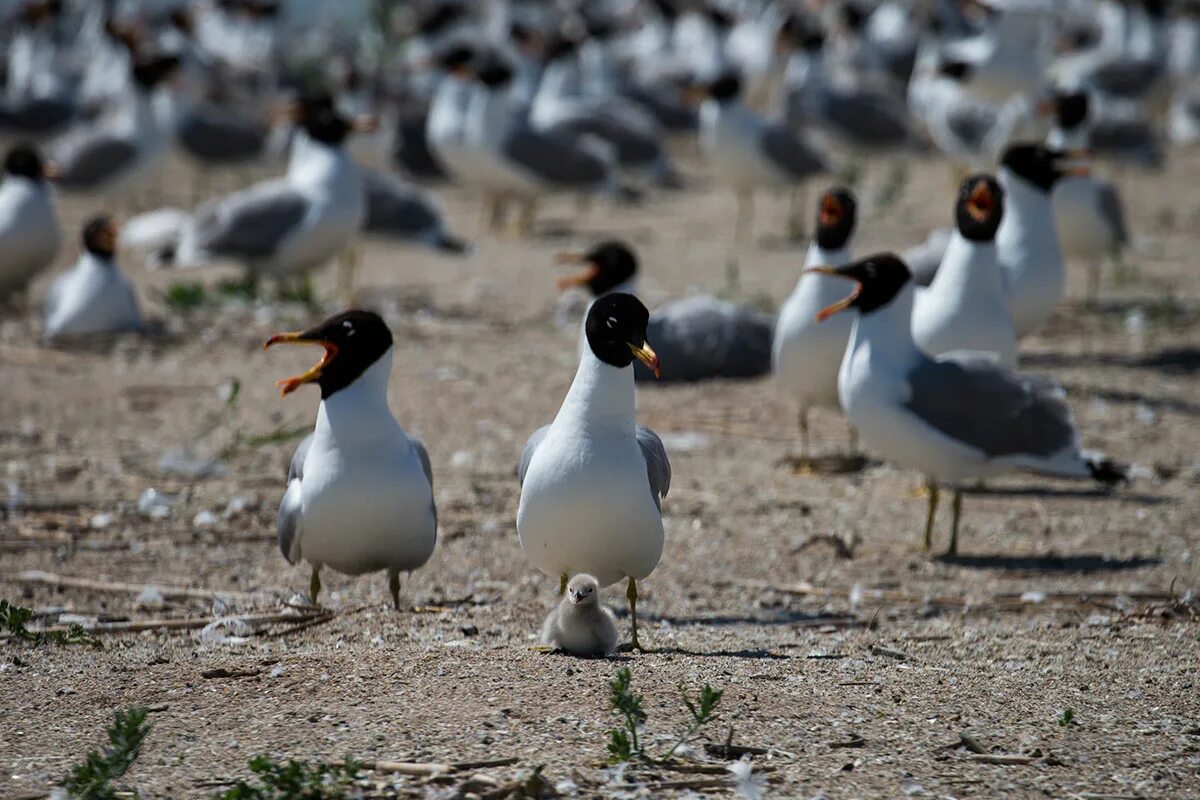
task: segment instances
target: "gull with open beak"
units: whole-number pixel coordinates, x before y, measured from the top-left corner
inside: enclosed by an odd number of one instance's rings
[[[799,425],[801,437],[801,460],[809,460],[809,410],[816,406],[838,409],[837,375],[850,333],[851,321],[846,317],[818,325],[817,313],[844,294],[843,282],[820,274],[802,271],[792,293],[781,307],[775,328],[772,352],[772,368],[776,382],[782,392],[799,404]],[[808,251],[803,267],[839,266],[851,260],[851,239],[856,223],[856,202],[852,193],[844,187],[833,187],[823,193],[818,207],[816,235]]]
[[[991,354],[1004,366],[1016,368],[1018,346],[1003,287],[995,240],[1004,212],[1003,190],[995,179],[987,175],[973,175],[963,181],[955,206],[955,228],[945,254],[930,286],[916,290],[912,320],[913,337],[919,347],[930,355],[936,356],[955,351],[968,351]]]
[[[568,577],[582,572],[593,576],[601,587],[626,579],[632,622],[632,646],[641,650],[637,629],[637,580],[649,576],[660,560],[664,542],[661,503],[670,486],[671,468],[663,443],[652,430],[636,424],[633,363],[636,359],[657,372],[659,358],[646,340],[648,310],[630,294],[616,293],[602,296],[591,305],[586,322],[587,347],[583,351],[575,378],[553,422],[537,430],[526,444],[519,467],[521,491],[516,523],[522,547],[531,563],[546,574],[560,578],[560,592],[565,589]]]
[[[1017,373],[986,359],[950,355],[934,358],[924,353],[913,340],[910,324],[915,288],[908,268],[898,257],[885,252],[838,267],[814,267],[811,271],[852,281],[850,294],[819,312],[822,320],[852,308],[856,312],[848,347],[839,372],[839,398],[846,413],[868,447],[884,457],[925,474],[930,490],[924,542],[929,549],[940,484],[954,487],[952,530],[948,554],[957,553],[962,486],[1007,471],[1025,471],[1058,477],[1088,479],[1111,485],[1125,477],[1108,459],[1081,451],[1078,434],[1061,388],[1049,380]]]
[[[406,433],[388,408],[387,389],[393,358],[393,336],[384,321],[374,312],[354,310],[341,313],[306,331],[273,335],[263,349],[282,343],[319,346],[325,350],[320,361],[304,373],[278,381],[284,397],[307,383],[319,386],[322,395],[314,431],[299,444],[291,460],[287,488],[278,513],[279,548],[291,564],[305,559],[312,568],[310,597],[315,605],[321,586],[319,572],[324,565],[348,576],[386,570],[394,606],[399,609],[400,573],[416,569],[428,561],[436,544],[437,513],[434,501],[430,459],[423,443]]]

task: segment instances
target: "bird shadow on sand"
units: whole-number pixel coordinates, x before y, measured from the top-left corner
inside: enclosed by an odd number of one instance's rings
[[[829,615],[811,614],[798,611],[782,610],[778,613],[762,616],[740,615],[683,616],[661,615],[639,611],[638,622],[664,622],[675,627],[710,627],[746,625],[753,626],[796,625],[804,627],[818,627],[822,625],[833,625],[844,627],[854,621],[843,615]],[[613,609],[615,616],[623,619],[628,618],[628,610],[623,608]]]
[[[693,657],[716,657],[737,658],[759,660],[792,660],[792,656],[759,649],[750,649],[733,651],[729,650],[698,651],[677,647],[670,647],[656,648],[652,647],[647,649],[647,654],[662,655],[679,655]]]
[[[1039,555],[977,554],[973,555],[942,555],[935,558],[939,563],[975,569],[986,569],[1044,573],[1091,573],[1128,571],[1161,564],[1161,558],[1134,556],[1123,558],[1114,558],[1098,554],[1080,554],[1065,556],[1055,554]]]
[[[779,459],[776,464],[791,470],[795,475],[841,475],[859,473],[882,464],[882,462],[862,454],[834,453],[825,455],[811,456],[789,455]]]
[[[1147,369],[1183,375],[1189,375],[1200,369],[1200,346],[1181,346],[1161,349],[1142,354],[1132,354],[1105,352],[1077,353],[1039,352],[1022,354],[1020,361],[1023,370],[1049,368],[1092,367],[1121,367],[1133,369]]]
[[[1156,397],[1137,392],[1073,384],[1062,384],[1069,396],[1084,397],[1115,403],[1123,403],[1143,405],[1154,410],[1171,412],[1189,416],[1200,416],[1200,403],[1174,398]]]
[[[1172,502],[1171,498],[1154,495],[1118,490],[1114,491],[1098,486],[1094,487],[1024,486],[986,486],[963,489],[963,494],[968,496],[1030,498],[1040,497],[1047,498],[1130,501],[1146,505],[1160,505]]]

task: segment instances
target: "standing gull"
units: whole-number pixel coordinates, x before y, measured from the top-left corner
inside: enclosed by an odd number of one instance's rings
[[[633,648],[641,649],[637,631],[637,579],[648,577],[660,560],[664,542],[660,500],[668,493],[672,471],[663,443],[652,430],[636,425],[633,362],[635,358],[655,370],[659,359],[645,339],[649,313],[634,296],[618,293],[601,297],[592,304],[586,320],[587,347],[582,352],[577,373],[554,421],[536,431],[525,446],[519,469],[521,492],[516,524],[522,547],[532,564],[548,575],[560,577],[562,589],[571,575],[586,571],[605,587],[625,578],[631,614]]]
[[[820,312],[823,319],[847,309],[857,310],[848,347],[839,375],[839,396],[844,409],[867,445],[887,458],[925,474],[930,489],[924,543],[929,549],[940,483],[954,486],[952,531],[948,554],[956,554],[962,485],[1008,471],[1026,471],[1059,477],[1092,479],[1108,485],[1124,479],[1123,474],[1104,458],[1081,452],[1078,434],[1061,388],[1051,381],[1021,374],[986,360],[945,356],[935,359],[922,352],[913,340],[910,322],[915,289],[907,266],[892,254],[879,254],[839,267],[815,267],[814,271],[854,281],[849,295]]]
[[[799,403],[799,425],[801,436],[801,458],[809,458],[809,410],[815,406],[838,408],[837,375],[850,333],[851,320],[843,318],[819,324],[817,314],[844,294],[844,288],[838,280],[825,275],[803,271],[793,291],[780,310],[776,324],[772,352],[772,367],[776,382],[781,390]],[[850,241],[856,224],[856,200],[848,189],[835,186],[822,194],[817,217],[816,238],[809,248],[803,267],[840,266],[851,261]]]
[[[293,110],[300,126],[293,143],[287,174],[282,178],[265,181],[201,206],[182,229],[178,242],[159,253],[162,261],[188,266],[225,258],[241,263],[254,275],[263,273],[283,279],[312,271],[350,246],[364,221],[366,202],[360,172],[342,145],[355,125],[337,113],[326,96],[304,98]]]
[[[8,152],[3,162],[3,179],[0,183],[0,299],[22,290],[34,276],[52,262],[59,248],[61,235],[51,191],[46,182],[46,169],[37,151],[29,145],[16,145]]]
[[[324,566],[352,576],[386,569],[393,603],[399,610],[400,575],[426,564],[436,544],[437,513],[434,501],[430,458],[422,443],[405,432],[388,408],[387,390],[393,359],[393,336],[383,320],[374,312],[354,310],[341,313],[306,331],[273,335],[263,349],[279,343],[320,345],[326,350],[320,362],[305,373],[279,381],[285,396],[303,384],[316,383],[322,394],[314,431],[299,444],[291,460],[287,488],[278,513],[279,548],[291,564],[305,559],[312,567],[310,596],[315,605],[320,589],[319,570]]]
[[[67,272],[57,278],[51,286],[45,302],[43,336],[49,341],[68,335],[111,333],[142,330],[142,322],[133,285],[117,266],[115,259],[119,231],[112,219],[104,214],[90,219],[83,228],[83,251],[77,263]]]
[[[640,363],[634,363],[635,381],[690,382],[713,379],[744,379],[757,377],[769,372],[773,324],[768,315],[702,294],[697,294],[683,299],[670,301],[656,308],[650,315],[646,336],[653,342],[664,365],[657,374]],[[558,256],[559,263],[577,263],[585,265],[579,273],[558,279],[558,288],[586,287],[596,298],[614,292],[636,293],[638,259],[630,246],[621,241],[609,240],[602,242],[583,254],[563,253]],[[585,335],[581,340],[581,350],[587,340]]]
[[[826,171],[825,160],[798,135],[782,123],[772,122],[754,112],[739,100],[740,80],[733,73],[726,73],[704,88],[705,100],[701,109],[701,140],[718,181],[732,188],[737,195],[738,209],[735,235],[739,240],[749,236],[752,224],[754,191],[765,188],[786,189],[792,191],[792,207],[789,214],[789,234],[796,234],[798,193],[805,181]]]
[[[1015,369],[1017,361],[1017,343],[1004,292],[995,239],[1004,212],[1003,191],[992,176],[974,175],[963,181],[955,206],[955,231],[930,287],[916,290],[912,321],[913,338],[922,351],[935,356],[958,350],[993,354],[1002,365]]]

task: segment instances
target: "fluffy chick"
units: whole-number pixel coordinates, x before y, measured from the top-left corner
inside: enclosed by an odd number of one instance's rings
[[[563,599],[549,614],[542,627],[541,640],[543,645],[560,649],[576,656],[606,656],[614,651],[619,636],[612,613],[599,603],[599,587],[595,578],[586,574],[580,574],[573,577],[569,582]]]

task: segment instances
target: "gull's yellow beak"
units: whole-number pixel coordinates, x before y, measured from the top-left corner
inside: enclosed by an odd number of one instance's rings
[[[661,377],[660,359],[648,343],[643,343],[640,347],[631,343],[629,346],[631,351],[636,358],[652,370],[656,378]]]
[[[290,332],[272,335],[264,344],[263,349],[265,350],[276,344],[310,344],[323,346],[325,351],[320,361],[304,373],[277,381],[276,385],[282,387],[281,396],[286,396],[304,384],[318,381],[322,375],[323,371],[336,356],[338,352],[338,346],[330,341],[312,338],[301,332]]]
[[[858,297],[862,289],[862,284],[853,277],[836,268],[827,266],[816,266],[804,270],[804,272],[820,274],[843,278],[855,281],[854,287],[848,296],[820,310],[816,317],[818,322],[823,322],[836,314],[849,308]]]

